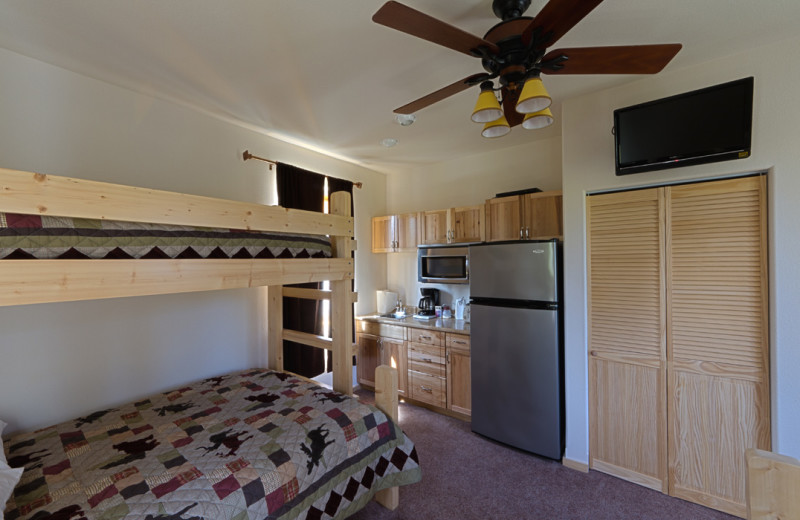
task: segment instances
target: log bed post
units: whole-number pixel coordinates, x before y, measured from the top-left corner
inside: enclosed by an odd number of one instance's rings
[[[396,423],[398,420],[399,411],[398,398],[398,374],[396,369],[387,365],[379,365],[376,370],[375,402],[377,407]],[[391,487],[377,492],[375,496],[375,500],[384,507],[390,510],[396,509],[399,505],[399,487]]]
[[[283,286],[279,285],[272,285],[267,287],[268,309],[267,317],[268,327],[268,333],[267,337],[268,345],[268,358],[267,365],[269,369],[283,372]]]
[[[332,349],[333,389],[347,395],[353,395],[352,370],[352,343],[352,330],[354,321],[352,299],[351,294],[353,273],[352,269],[349,276],[343,280],[331,281],[331,327]],[[350,260],[352,267],[352,243],[351,236],[353,236],[351,208],[351,195],[346,192],[336,192],[331,195],[331,214],[349,217],[351,225],[350,235],[332,236],[333,257]]]

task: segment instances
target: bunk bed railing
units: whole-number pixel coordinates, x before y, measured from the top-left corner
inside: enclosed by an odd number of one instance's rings
[[[323,235],[331,235],[334,248],[334,259],[232,259],[66,260],[4,260],[0,266],[0,306],[198,291],[290,284],[328,280],[343,281],[353,279],[353,262],[348,250],[346,255],[336,252],[336,244],[351,244],[354,231],[353,219],[349,214],[349,193],[340,195],[346,198],[346,209],[336,214],[328,214],[99,182],[4,169],[0,169],[0,208],[2,212],[194,226]]]

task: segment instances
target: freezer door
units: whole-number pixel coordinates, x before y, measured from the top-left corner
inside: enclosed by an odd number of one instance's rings
[[[557,311],[550,310],[496,307],[473,304],[471,326],[472,430],[492,439],[550,458],[560,459],[563,449],[563,384]]]
[[[470,246],[470,295],[474,298],[495,298],[546,301],[553,302],[557,301],[557,288],[558,250],[556,241],[527,241],[521,242],[479,245]]]

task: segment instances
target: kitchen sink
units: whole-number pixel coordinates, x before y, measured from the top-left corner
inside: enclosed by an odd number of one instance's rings
[[[377,316],[381,318],[386,318],[400,320],[404,319],[409,316],[408,315],[404,313],[400,314],[401,313],[389,313],[385,314],[381,314]]]

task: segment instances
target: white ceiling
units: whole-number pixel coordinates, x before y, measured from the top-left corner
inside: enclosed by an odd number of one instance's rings
[[[560,134],[560,124],[531,132],[516,126],[509,135],[498,139],[480,138],[480,126],[468,120],[478,89],[468,90],[418,112],[415,124],[403,128],[395,122],[392,110],[468,75],[482,71],[479,60],[376,24],[370,20],[384,0],[0,0],[0,47],[107,82],[174,101],[253,127],[273,136],[389,173],[466,155],[500,149]],[[677,69],[799,34],[800,0],[606,0],[557,43],[556,47],[666,43],[683,43],[683,49],[666,68]],[[404,0],[405,4],[479,36],[499,21],[492,13],[490,0]],[[554,113],[558,121],[561,101],[597,89],[637,80],[639,76],[544,76],[544,81],[554,100]],[[526,15],[534,16],[547,0],[534,0]],[[383,148],[380,140],[392,137],[399,141],[394,148]]]

